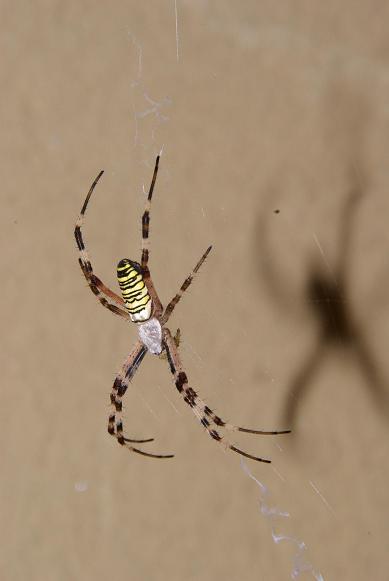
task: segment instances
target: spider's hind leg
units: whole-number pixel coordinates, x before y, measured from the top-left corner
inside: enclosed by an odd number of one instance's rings
[[[144,212],[142,216],[142,251],[141,262],[142,270],[148,269],[147,267],[149,256],[149,249],[148,245],[149,241],[149,233],[150,215],[151,201],[153,193],[158,172],[160,156],[159,154],[156,158],[154,170],[153,175],[148,194],[146,201],[145,208]]]
[[[142,218],[142,242],[141,265],[142,274],[149,293],[152,298],[154,309],[154,315],[158,318],[160,317],[163,311],[162,304],[158,296],[151,278],[150,270],[148,266],[149,257],[150,253],[149,246],[150,213],[151,207],[151,202],[154,189],[158,172],[160,156],[159,154],[156,158],[152,180],[149,189]]]
[[[168,321],[175,307],[180,300],[184,293],[188,288],[192,282],[196,273],[197,273],[207,257],[213,246],[209,246],[191,272],[185,280],[177,293],[172,299],[167,306],[165,310],[163,315],[162,322],[164,324]]]
[[[107,308],[112,312],[126,319],[130,318],[128,313],[124,308],[124,304],[123,299],[106,286],[94,273],[92,266],[85,244],[82,233],[82,229],[85,213],[90,199],[95,188],[104,171],[101,171],[92,184],[87,195],[83,205],[78,219],[76,223],[74,233],[79,253],[79,263],[84,276],[91,290],[103,306]]]

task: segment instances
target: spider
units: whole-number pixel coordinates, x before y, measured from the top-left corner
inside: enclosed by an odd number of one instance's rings
[[[212,439],[228,449],[248,458],[270,464],[270,460],[254,456],[236,447],[225,438],[224,431],[268,435],[286,434],[291,430],[275,431],[255,430],[241,427],[225,422],[208,407],[193,388],[189,386],[187,376],[182,365],[178,350],[179,338],[179,329],[174,338],[166,325],[174,309],[213,247],[209,246],[182,285],[177,293],[164,309],[155,289],[148,266],[149,254],[148,246],[151,202],[158,171],[160,154],[156,158],[153,175],[142,218],[142,245],[141,264],[126,258],[119,261],[117,268],[118,283],[122,294],[122,298],[106,286],[94,273],[84,242],[81,230],[86,210],[92,194],[103,173],[99,173],[90,188],[75,226],[75,237],[79,251],[79,264],[91,290],[103,306],[127,320],[137,323],[139,338],[134,347],[127,357],[114,382],[110,396],[111,411],[109,415],[108,426],[108,433],[116,438],[120,445],[135,453],[154,458],[172,458],[174,454],[154,454],[132,445],[151,442],[154,438],[142,439],[133,439],[124,436],[122,416],[122,399],[130,383],[147,352],[167,359],[177,389]]]

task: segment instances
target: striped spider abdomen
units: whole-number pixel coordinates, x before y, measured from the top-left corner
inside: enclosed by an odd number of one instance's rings
[[[126,308],[129,313],[131,320],[136,323],[141,323],[150,319],[152,310],[152,301],[143,277],[141,265],[137,262],[127,259],[123,259],[118,263],[117,270],[117,276],[122,295]]]

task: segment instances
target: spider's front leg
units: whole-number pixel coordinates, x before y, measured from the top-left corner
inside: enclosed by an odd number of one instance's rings
[[[143,359],[147,352],[147,349],[141,341],[137,341],[136,345],[126,359],[121,370],[116,378],[112,388],[110,399],[112,410],[109,416],[108,425],[108,430],[109,434],[116,438],[119,444],[136,453],[146,456],[158,458],[170,458],[174,456],[173,454],[165,455],[155,454],[149,453],[134,447],[130,444],[137,443],[145,443],[153,441],[153,438],[145,439],[132,439],[124,437],[123,431],[122,410],[122,399],[126,391],[131,380],[135,374]]]
[[[229,449],[241,455],[254,460],[267,463],[271,462],[270,460],[261,458],[248,453],[229,443],[221,433],[222,429],[262,435],[276,435],[290,433],[290,430],[272,431],[254,430],[233,425],[226,422],[214,413],[204,402],[193,388],[189,386],[187,376],[183,368],[177,347],[168,328],[164,328],[163,333],[163,345],[166,352],[171,372],[174,378],[175,384],[177,389],[211,437],[217,442],[221,444],[225,449]]]

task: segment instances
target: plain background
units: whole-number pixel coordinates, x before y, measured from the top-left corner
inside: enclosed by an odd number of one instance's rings
[[[388,4],[384,2],[259,1],[152,0],[4,2],[0,3],[1,104],[2,339],[0,576],[3,581],[197,580],[272,581],[294,578],[336,580],[388,580],[388,465],[387,362],[389,257],[389,69]],[[238,455],[223,452],[204,432],[174,388],[166,362],[147,356],[124,400],[127,434],[157,438],[147,450],[177,453],[173,460],[152,460],[126,452],[106,433],[109,393],[117,371],[136,338],[136,330],[102,308],[87,288],[78,266],[73,227],[88,188],[100,169],[106,169],[89,209],[84,232],[96,273],[114,289],[117,260],[140,257],[140,218],[155,156],[164,148],[151,216],[151,271],[161,297],[166,304],[210,242],[215,247],[170,322],[182,330],[181,356],[192,385],[220,415],[238,424],[265,429],[282,428],[295,380],[312,364],[305,390],[297,404],[292,436],[273,438],[243,435],[233,440],[246,450],[272,459],[274,464],[240,463]],[[320,339],[319,322],[307,288],[316,270],[340,292],[338,298],[350,311],[373,362],[369,368],[339,328],[339,342]],[[266,494],[245,472],[244,465],[268,489]],[[271,508],[291,516],[272,518]],[[353,208],[350,201],[357,191],[360,197]],[[328,299],[328,313],[337,311]]]

